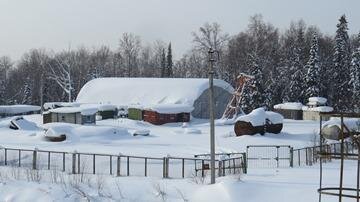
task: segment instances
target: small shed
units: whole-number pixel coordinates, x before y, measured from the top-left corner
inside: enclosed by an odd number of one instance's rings
[[[118,110],[116,106],[114,105],[106,104],[102,104],[104,105],[99,105],[98,108],[98,115],[100,115],[102,120],[107,119],[112,119],[117,118],[118,112]]]
[[[134,120],[143,120],[143,108],[140,106],[132,106],[128,108],[128,118]]]
[[[303,112],[302,110],[303,104],[298,102],[289,102],[285,103],[274,105],[274,111],[281,114],[285,119],[302,120],[303,118]]]
[[[60,122],[85,125],[83,124],[95,124],[96,122],[96,114],[98,110],[97,108],[74,107],[73,107],[62,107],[60,108],[52,109],[47,112],[43,117],[43,121],[44,123],[55,122]]]
[[[28,105],[0,105],[0,117],[18,116],[20,115],[39,114],[41,109],[41,107],[40,106]]]
[[[191,106],[180,104],[166,104],[164,105],[157,105],[147,108],[146,107],[143,111],[143,120],[156,125],[161,125],[166,123],[181,122],[189,122],[190,120],[190,113],[193,109],[193,107]]]

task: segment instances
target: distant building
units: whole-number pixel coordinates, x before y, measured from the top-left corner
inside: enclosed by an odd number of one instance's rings
[[[96,122],[96,114],[98,110],[97,108],[72,107],[62,107],[60,108],[52,109],[43,114],[43,123],[60,122],[85,125],[83,124],[95,124]]]
[[[128,115],[130,119],[142,120],[149,121],[155,119],[154,123],[171,122],[181,122],[190,120],[190,115],[195,118],[209,118],[209,84],[208,79],[178,78],[98,78],[90,81],[83,86],[78,95],[76,100],[78,103],[111,104],[119,106],[128,106]],[[222,80],[214,79],[214,86],[215,110],[215,117],[220,119],[234,90],[230,84]],[[167,108],[166,114],[161,110]]]
[[[333,107],[326,106],[327,104],[327,99],[322,97],[310,97],[308,102],[305,107],[302,103],[296,102],[291,102],[274,105],[274,111],[275,111],[283,115],[285,119],[304,120],[311,120],[318,121],[320,116],[319,115],[320,112],[329,112],[333,111]],[[327,120],[331,117],[327,117],[323,116],[323,120]]]
[[[302,108],[303,112],[303,119],[306,120],[311,120],[318,121],[320,118],[319,112],[332,112],[333,110],[333,108],[329,106],[325,106],[327,105],[327,99],[322,97],[310,97],[308,100],[307,106],[305,106]],[[328,120],[330,119],[330,115],[329,117],[323,116],[323,121]]]
[[[303,112],[302,110],[303,104],[298,102],[289,102],[285,103],[274,105],[274,111],[280,113],[285,119],[302,120],[303,118]]]

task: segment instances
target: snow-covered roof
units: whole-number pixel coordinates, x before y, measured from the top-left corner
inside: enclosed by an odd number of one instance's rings
[[[303,106],[303,104],[298,102],[289,102],[285,103],[274,105],[274,109],[281,109],[296,110],[301,110]]]
[[[97,108],[85,107],[60,107],[62,108],[58,108],[49,110],[50,112],[55,113],[81,113],[81,115],[88,116],[86,115],[91,115],[95,114],[98,110]]]
[[[308,97],[309,103],[320,104],[325,104],[327,101],[327,99],[323,97],[310,97],[309,99]]]
[[[154,105],[148,108],[144,108],[147,109],[149,109],[155,111],[159,113],[167,114],[174,113],[183,113],[181,112],[190,113],[194,108],[194,107],[189,105],[181,104],[157,104],[159,105]]]
[[[71,102],[46,102],[48,103],[44,103],[44,105],[43,105],[45,110],[52,109],[58,107],[79,107],[80,105],[79,103]]]
[[[11,114],[18,114],[30,112],[37,111],[38,111],[42,108],[40,106],[28,105],[0,105],[0,113]]]
[[[116,110],[117,108],[117,106],[116,105],[108,104],[80,104],[81,107],[86,108],[96,108],[100,111],[109,111]]]
[[[304,111],[309,111],[324,112],[331,112],[333,111],[333,107],[325,106],[313,107],[309,107],[305,106],[301,109]]]
[[[170,104],[183,104],[193,106],[194,102],[209,86],[208,79],[182,78],[99,78],[90,81],[83,86],[78,95],[76,101],[80,103],[98,103],[120,105],[141,105],[145,107],[150,107],[155,105]],[[222,88],[232,93],[234,89],[230,84],[222,80],[214,79],[214,85]]]

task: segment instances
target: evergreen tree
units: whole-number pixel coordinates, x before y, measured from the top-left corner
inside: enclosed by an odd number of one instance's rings
[[[305,94],[306,98],[312,97],[315,96],[319,96],[320,88],[319,89],[320,73],[320,69],[318,51],[318,39],[316,34],[314,34],[310,51],[310,54],[309,59],[305,67],[307,71],[306,78],[305,76],[306,87]]]
[[[346,111],[348,109],[348,105],[351,96],[349,83],[350,77],[349,71],[350,61],[350,48],[349,37],[347,31],[348,30],[347,21],[345,15],[344,15],[339,19],[339,23],[337,25],[337,29],[335,39],[335,51],[333,56],[333,60],[334,66],[332,70],[330,75],[333,75],[332,82],[333,105],[336,110]]]
[[[252,56],[251,59],[251,67],[250,74],[255,78],[250,81],[250,82],[247,88],[245,89],[243,103],[242,102],[243,110],[246,114],[247,113],[254,109],[265,106],[265,104],[266,98],[265,100],[266,93],[264,89],[263,83],[264,81],[263,75],[263,71],[259,64],[257,56]]]
[[[166,50],[162,49],[161,60],[161,78],[164,78],[166,75],[166,58],[165,51]]]
[[[294,102],[303,102],[304,98],[303,94],[304,90],[303,80],[304,76],[303,71],[303,67],[300,60],[300,48],[295,47],[294,54],[293,62],[292,66],[290,70],[292,74],[290,75],[289,94],[288,92],[289,101]]]
[[[22,99],[21,104],[31,104],[32,91],[29,80],[30,80],[28,77],[25,81],[23,88],[23,90],[22,95],[23,95]]]
[[[357,112],[359,111],[360,101],[359,102],[360,94],[360,45],[353,52],[350,67],[350,80],[349,85],[351,86],[352,96],[352,103],[355,110]],[[360,32],[357,39],[357,40],[359,43],[360,44]]]
[[[172,53],[171,43],[169,43],[166,61],[166,77],[173,77],[173,68]]]

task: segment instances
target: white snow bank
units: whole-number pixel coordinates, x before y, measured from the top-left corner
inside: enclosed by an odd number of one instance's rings
[[[66,141],[83,140],[101,141],[114,140],[119,139],[123,137],[130,136],[128,130],[123,128],[118,127],[106,126],[85,126],[73,124],[63,123],[48,123],[43,125],[46,130],[46,135],[48,136],[57,137],[61,135],[66,135]]]
[[[303,104],[298,102],[289,102],[285,103],[274,105],[274,109],[281,109],[296,110],[301,110],[303,106]]]
[[[174,133],[179,134],[200,134],[203,132],[199,129],[193,128],[181,128],[183,129],[175,130]]]
[[[167,114],[178,113],[183,113],[181,112],[190,113],[194,108],[194,107],[189,105],[183,104],[161,104],[157,105],[154,105],[148,108],[144,108],[147,109],[158,112],[159,113]]]
[[[80,103],[72,102],[48,102],[43,105],[45,110],[53,109],[61,107],[79,107],[80,105]]]
[[[264,112],[266,113],[266,118],[270,120],[273,124],[279,124],[283,123],[283,121],[284,117],[280,114],[275,112],[269,111]]]
[[[261,126],[265,125],[266,121],[266,119],[268,119],[274,124],[279,124],[283,122],[283,116],[278,113],[274,112],[267,111],[266,112],[264,108],[257,108],[250,113],[246,115],[241,116],[237,118],[237,121],[242,121],[251,123],[254,126]]]
[[[40,106],[28,105],[0,105],[0,113],[9,114],[20,114],[30,112],[42,110]]]
[[[62,108],[58,108],[49,110],[50,112],[55,113],[81,113],[83,115],[88,116],[86,115],[91,115],[95,114],[98,110],[97,108],[85,107],[60,107]]]
[[[323,97],[310,97],[309,99],[308,97],[309,103],[321,104],[325,104],[327,101],[327,99]]]
[[[160,104],[184,104],[192,106],[194,102],[205,90],[209,88],[209,84],[208,79],[182,78],[98,78],[90,81],[83,86],[78,95],[76,101],[80,103],[105,103],[119,105],[126,105],[126,106],[139,104],[145,106],[150,106]],[[234,90],[230,84],[222,80],[214,79],[214,85],[226,90],[232,94]]]
[[[80,107],[85,108],[96,108],[100,111],[109,111],[116,110],[117,108],[117,106],[116,105],[108,104],[80,104]]]
[[[333,107],[326,106],[314,107],[309,107],[305,106],[301,109],[304,111],[309,111],[324,112],[331,112],[333,111]]]

